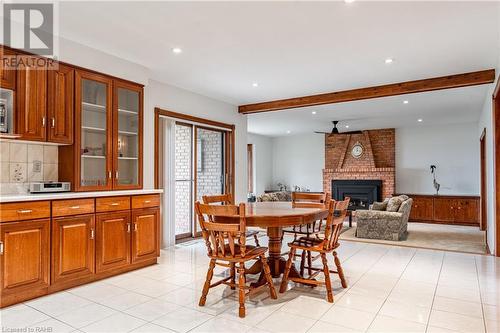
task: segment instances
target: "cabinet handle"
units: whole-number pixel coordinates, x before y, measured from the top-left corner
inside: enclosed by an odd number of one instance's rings
[[[55,119],[53,116],[51,119],[51,128],[55,128]]]
[[[115,202],[113,203],[111,203],[110,206],[117,206],[120,204]]]
[[[138,231],[138,227],[137,223],[134,223],[134,232],[137,232]]]
[[[3,241],[0,241],[0,255],[3,255],[4,253],[4,245]]]
[[[131,231],[131,227],[130,223],[127,223],[127,233],[130,233]]]
[[[90,239],[94,239],[95,237],[95,233],[94,229],[91,229]]]
[[[452,210],[455,208],[452,206],[449,208]]]
[[[115,179],[119,180],[118,179],[119,175],[118,171],[115,171]]]
[[[45,127],[46,123],[46,117],[42,117],[42,127]]]
[[[151,203],[151,200],[145,200],[144,203]]]
[[[108,171],[108,178],[111,179],[112,177],[112,172],[110,171]]]
[[[462,208],[460,206],[456,208],[459,210]]]
[[[27,209],[23,210],[18,210],[17,212],[20,214],[25,214],[32,213],[32,210],[30,209]]]
[[[78,209],[81,207],[77,205],[76,206],[72,206],[69,208],[74,209]]]

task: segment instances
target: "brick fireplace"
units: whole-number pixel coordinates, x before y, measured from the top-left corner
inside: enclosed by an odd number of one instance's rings
[[[364,131],[360,134],[341,134],[325,135],[325,168],[323,171],[323,191],[331,193],[332,180],[382,180],[382,198],[391,196],[395,191],[395,129],[383,129],[381,130],[374,130]],[[352,149],[356,144],[360,144],[363,148],[363,154],[358,158],[353,157],[351,153]]]

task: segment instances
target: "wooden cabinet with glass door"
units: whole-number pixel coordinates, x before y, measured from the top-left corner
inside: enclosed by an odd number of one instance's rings
[[[70,147],[60,147],[59,152],[59,167],[59,180],[74,182],[76,191],[142,189],[142,134],[143,86],[91,72],[76,69],[75,82],[75,145]]]
[[[142,86],[140,86],[123,81],[115,80],[113,83],[113,165],[114,172],[113,189],[133,189],[142,188],[142,119],[143,91]]]

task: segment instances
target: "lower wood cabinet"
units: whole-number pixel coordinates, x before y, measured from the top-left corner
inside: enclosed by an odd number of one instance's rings
[[[150,209],[141,209],[132,211],[132,221],[133,225],[132,242],[132,262],[137,262],[154,258],[159,256],[159,208],[152,208]]]
[[[51,279],[52,283],[64,282],[82,278],[91,277],[95,271],[95,231],[94,214],[54,218],[52,221],[52,270]]]
[[[479,209],[479,197],[471,196],[449,196],[441,195],[437,196],[433,195],[416,195],[408,194],[413,200],[412,209],[410,215],[410,221],[432,222],[450,224],[479,225],[480,216]]]
[[[96,222],[96,231],[97,235],[96,244],[96,272],[98,273],[127,266],[130,262],[131,254],[131,220],[130,211],[118,212],[97,214]]]
[[[40,219],[42,220],[25,221],[0,224],[0,265],[1,269],[0,280],[0,301],[2,306],[38,296],[46,293],[49,285],[50,257],[50,219]]]
[[[115,200],[123,201],[124,210],[114,211],[116,207],[110,198],[109,204],[95,205],[107,201],[93,198],[0,204],[0,282],[0,307],[7,306],[46,294],[65,289],[156,263],[156,259],[160,254],[159,240],[160,218],[159,198],[152,195],[116,196]],[[130,204],[133,199],[141,208],[131,209]],[[94,213],[96,206],[100,207],[101,212]]]

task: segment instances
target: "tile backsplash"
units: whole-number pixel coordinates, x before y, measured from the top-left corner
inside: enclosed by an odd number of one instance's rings
[[[19,193],[26,193],[27,191],[29,182],[44,181],[58,181],[58,146],[33,143],[9,142],[0,142],[0,193],[4,194]]]

